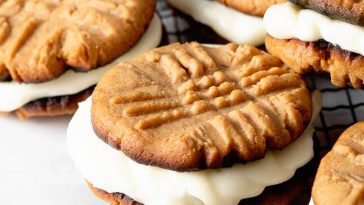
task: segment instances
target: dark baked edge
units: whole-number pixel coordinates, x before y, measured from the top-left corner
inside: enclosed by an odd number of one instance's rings
[[[72,95],[53,97],[44,98],[30,102],[15,111],[16,115],[22,120],[34,117],[46,117],[66,115],[71,115],[75,113],[78,108],[78,103],[83,101],[87,99],[91,95],[93,91],[95,86],[93,86],[76,94]]]
[[[360,7],[355,7],[355,5],[352,5],[351,9],[345,7],[341,5],[339,0],[288,0],[293,3],[309,9],[311,9],[324,15],[331,17],[331,18],[339,20],[356,25],[363,26],[364,26],[364,3],[361,3]],[[353,2],[353,4],[358,4],[359,3]]]

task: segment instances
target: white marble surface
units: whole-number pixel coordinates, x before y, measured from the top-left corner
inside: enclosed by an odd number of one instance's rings
[[[19,121],[15,116],[0,116],[0,205],[22,205],[27,204],[46,205],[50,204],[55,205],[103,205],[105,203],[94,197],[87,187],[85,182],[75,168],[67,153],[65,139],[66,141],[66,128],[70,117],[39,119],[32,119],[25,121]]]

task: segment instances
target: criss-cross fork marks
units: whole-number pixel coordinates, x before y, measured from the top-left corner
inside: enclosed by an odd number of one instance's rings
[[[152,128],[179,118],[201,114],[210,110],[217,110],[221,108],[232,106],[243,102],[246,98],[244,92],[236,88],[234,82],[228,82],[226,76],[220,70],[209,76],[205,76],[197,80],[197,83],[190,79],[180,84],[177,89],[178,96],[169,96],[164,92],[147,93],[138,91],[131,92],[121,96],[116,96],[110,100],[112,104],[130,103],[130,105],[125,107],[123,111],[123,116],[128,117],[141,117],[135,127],[144,129],[148,128]]]
[[[240,66],[239,72],[240,78],[231,79],[227,76],[232,74],[233,68],[223,69],[219,69],[212,58],[202,47],[193,44],[189,49],[175,49],[172,53],[162,54],[155,52],[150,52],[147,58],[154,63],[159,63],[170,80],[172,85],[176,85],[177,95],[173,96],[164,95],[167,92],[159,92],[152,94],[135,91],[122,96],[117,96],[111,99],[120,103],[131,103],[130,106],[126,106],[122,113],[126,117],[138,117],[140,118],[136,124],[136,128],[146,129],[151,128],[185,117],[189,117],[209,111],[216,111],[223,108],[227,108],[244,103],[251,98],[246,96],[257,96],[281,90],[287,88],[284,86],[293,87],[298,86],[301,82],[294,79],[290,80],[292,77],[285,68],[274,67],[282,64],[273,57],[259,52],[260,55],[251,55],[256,54],[256,50],[248,51],[255,48],[249,47],[240,47],[236,48],[235,52],[245,53],[244,57],[243,55],[233,56],[240,59],[240,65],[237,65],[235,60],[235,67]],[[246,53],[251,54],[248,58]]]
[[[312,107],[310,94],[303,81],[299,75],[289,72],[278,59],[250,46],[239,46],[232,44],[215,48],[204,47],[196,43],[182,44],[174,44],[153,50],[141,56],[134,62],[125,63],[125,69],[114,69],[105,79],[114,79],[117,74],[124,75],[128,73],[134,73],[136,81],[132,81],[124,79],[113,83],[119,85],[118,89],[110,89],[102,82],[98,85],[102,87],[102,93],[97,88],[94,96],[101,96],[108,92],[109,103],[105,108],[110,110],[114,119],[122,118],[115,127],[126,127],[131,128],[121,133],[130,132],[129,137],[140,136],[137,140],[156,141],[156,144],[167,144],[166,149],[161,149],[161,153],[149,153],[156,157],[148,162],[163,167],[173,151],[168,151],[167,147],[173,147],[182,153],[188,153],[191,161],[186,160],[172,168],[180,170],[195,168],[199,168],[202,164],[212,168],[224,166],[225,160],[249,161],[263,157],[268,148],[281,149],[300,136],[305,126],[311,118]],[[125,81],[125,86],[118,84]],[[115,141],[120,139],[115,136]]]

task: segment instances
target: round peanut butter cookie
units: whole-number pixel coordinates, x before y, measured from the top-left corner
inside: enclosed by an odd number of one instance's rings
[[[63,0],[59,1],[43,0],[5,0],[0,2],[0,57],[0,78],[8,74],[3,70],[6,68],[14,81],[29,83],[36,83],[48,81],[58,77],[68,69],[86,72],[92,69],[110,62],[131,48],[143,34],[149,23],[154,13],[156,0],[108,0],[104,1],[98,0]]]
[[[296,72],[303,74],[311,71],[322,72],[326,72],[330,74],[332,83],[337,86],[342,87],[350,85],[356,88],[360,88],[363,87],[364,75],[364,56],[347,51],[346,51],[325,41],[305,42],[295,39],[277,39],[267,35],[265,41],[266,47],[269,53],[280,58],[286,64]]]
[[[312,195],[315,205],[359,205],[364,204],[364,122],[359,122],[349,128],[341,135],[331,151],[322,159],[313,185]]]
[[[249,161],[263,158],[267,149],[282,149],[300,136],[311,117],[312,110],[311,95],[304,82],[299,75],[290,72],[279,59],[250,46],[238,46],[233,44],[217,47],[205,47],[195,42],[185,44],[174,44],[152,50],[131,61],[126,61],[110,70],[100,81],[93,94],[92,121],[95,132],[106,142],[115,148],[120,149],[132,159],[141,163],[179,171],[187,171],[230,166],[235,163]]]
[[[331,17],[337,19],[357,25],[364,26],[364,1],[360,0],[288,0],[291,2],[316,11],[323,14]]]
[[[265,13],[267,9],[271,6],[275,4],[286,2],[288,0],[218,0],[221,2],[227,5],[228,6],[247,14],[258,16],[264,16]]]

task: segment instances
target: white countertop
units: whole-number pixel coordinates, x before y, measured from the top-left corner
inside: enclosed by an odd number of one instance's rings
[[[83,179],[74,167],[66,149],[66,128],[70,117],[57,118],[33,119],[25,121],[20,121],[14,116],[0,116],[0,205],[21,205],[28,204],[41,205],[45,204],[60,205],[101,205],[106,204],[92,195]]]

